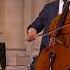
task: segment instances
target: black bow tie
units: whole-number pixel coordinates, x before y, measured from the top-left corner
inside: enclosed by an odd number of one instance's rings
[[[66,0],[62,0],[64,1],[64,3],[68,1],[70,4],[70,1]]]
[[[70,1],[64,0],[63,0],[64,2],[64,6],[66,3],[70,5]]]
[[[63,9],[64,10],[69,9],[70,1],[65,0],[64,2]]]
[[[62,1],[66,1],[68,0],[64,0]]]

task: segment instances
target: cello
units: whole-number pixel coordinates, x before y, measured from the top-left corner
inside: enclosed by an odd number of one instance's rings
[[[38,57],[36,62],[35,65],[35,70],[70,70],[70,15],[69,6],[70,2],[66,2],[65,7],[62,14],[58,16],[55,17],[51,23],[51,24],[48,31],[50,33],[48,33],[50,37],[49,47],[48,48],[44,48]],[[61,27],[57,28],[58,23],[62,24],[61,25]]]

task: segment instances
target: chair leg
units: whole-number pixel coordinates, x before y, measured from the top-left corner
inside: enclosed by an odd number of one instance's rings
[[[5,43],[0,43],[0,58],[1,70],[6,70],[6,50]]]

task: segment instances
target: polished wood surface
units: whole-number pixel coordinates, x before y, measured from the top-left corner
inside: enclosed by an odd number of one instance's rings
[[[70,42],[70,25],[69,24],[70,24],[70,12],[68,12],[67,16],[64,24],[64,27],[65,25],[68,25],[67,27],[65,27],[62,30],[61,34],[58,35],[56,36],[56,39],[58,39],[61,43],[58,42],[58,41],[55,41],[55,44],[52,45],[50,47],[46,48],[40,54],[39,57],[37,58],[36,64],[35,64],[35,70],[51,70],[49,69],[49,55],[50,53],[55,51],[55,55],[56,55],[55,59],[53,64],[53,69],[52,70],[67,70],[70,69],[70,45],[69,42]],[[55,18],[55,19],[53,20],[51,28],[49,31],[51,31],[57,28],[56,27],[58,23],[57,23],[58,21],[55,20],[59,20],[60,17],[61,15]],[[51,34],[51,35],[54,35],[54,33]],[[53,23],[54,21],[56,24]],[[54,50],[51,50],[54,49]],[[54,26],[55,25],[55,26]],[[54,26],[54,27],[53,26]]]

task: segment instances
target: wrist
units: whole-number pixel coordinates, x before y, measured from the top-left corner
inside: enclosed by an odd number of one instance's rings
[[[37,33],[36,29],[34,28],[30,28],[28,31],[28,33],[35,32],[33,33]]]

